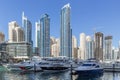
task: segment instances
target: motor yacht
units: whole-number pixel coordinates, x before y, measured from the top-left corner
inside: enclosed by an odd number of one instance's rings
[[[8,70],[13,71],[31,71],[36,70],[37,71],[41,70],[40,66],[38,65],[40,64],[38,64],[41,59],[39,57],[35,56],[30,59],[31,60],[24,61],[17,63],[11,63],[4,65]]]
[[[68,60],[70,59],[58,57],[56,58],[44,58],[43,61],[42,60],[39,64],[41,65],[41,69],[44,71],[48,72],[52,72],[65,71],[69,69],[70,67],[70,63],[72,63]]]
[[[83,77],[84,76],[97,76],[102,75],[104,71],[99,62],[92,62],[94,61],[90,62],[92,61],[89,61],[85,62],[80,66],[74,69],[74,74],[76,74]]]

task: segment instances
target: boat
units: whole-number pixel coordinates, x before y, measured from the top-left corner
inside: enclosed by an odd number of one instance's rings
[[[104,70],[101,66],[99,62],[93,61],[87,61],[85,62],[80,66],[76,68],[75,68],[73,73],[79,76],[85,77],[86,76],[93,76],[91,77],[95,76],[93,77],[103,75]]]
[[[53,58],[44,58],[43,61],[42,60],[39,64],[41,65],[41,69],[45,72],[58,72],[65,71],[70,69],[70,63],[72,63],[68,60],[70,59],[68,59],[64,57],[65,58],[59,57],[55,58],[51,57]]]
[[[120,72],[120,61],[105,61],[102,63],[102,67],[104,68],[104,71],[109,72]]]
[[[32,71],[37,72],[42,71],[42,70],[39,63],[31,62],[28,63],[23,65],[20,65],[19,68],[22,69],[20,70],[25,72]]]
[[[31,61],[27,61],[23,62],[12,64],[7,65],[7,69],[11,71],[41,71],[40,65],[38,63]]]
[[[74,63],[76,62],[74,62],[68,58],[66,57],[48,57],[39,59],[36,57],[33,58],[33,59],[26,61],[21,62],[19,63],[15,63],[7,65],[7,68],[11,71],[39,71],[52,72],[56,72],[69,70],[71,67],[72,64],[72,68],[76,68],[77,66],[78,65]]]
[[[9,71],[35,71],[33,70],[38,71],[42,70],[41,69],[39,65],[40,64],[38,64],[41,59],[38,57],[35,56],[30,59],[32,60],[23,61],[18,63],[14,63],[10,64],[11,63],[4,65]]]

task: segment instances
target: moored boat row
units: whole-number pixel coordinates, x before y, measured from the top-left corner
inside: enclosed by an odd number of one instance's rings
[[[21,63],[11,64],[5,65],[8,69],[12,71],[17,71],[15,70],[20,71],[47,71],[47,72],[62,71],[69,70],[70,69],[70,65],[73,65],[73,67],[77,67],[77,65],[72,61],[65,57],[59,57],[55,58],[44,58],[37,60],[39,59],[34,60],[36,59],[33,60],[33,59],[27,61],[19,62]]]
[[[65,57],[49,58],[39,58],[37,56],[35,60],[35,58],[30,60],[25,61],[18,63],[9,64],[5,65],[4,66],[11,71],[37,71],[52,72],[57,72],[69,70],[71,69],[71,64],[72,66],[72,70],[75,74],[79,74],[81,75],[82,73],[82,77],[84,75],[94,75],[98,73],[98,74],[102,74],[104,70],[105,71],[120,71],[120,62],[116,62],[112,63],[114,62],[110,63],[112,62],[108,63],[102,62],[102,63],[95,61],[83,61],[79,64],[75,62],[74,60],[71,60]],[[82,65],[79,65],[81,64],[82,62]]]

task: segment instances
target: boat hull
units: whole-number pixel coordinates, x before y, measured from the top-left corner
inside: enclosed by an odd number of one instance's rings
[[[45,72],[62,72],[70,69],[67,67],[41,67],[41,69]]]
[[[75,71],[75,75],[76,74],[80,76],[90,76],[88,77],[92,76],[93,77],[103,75],[104,70],[102,69],[96,69],[94,70],[81,70]]]

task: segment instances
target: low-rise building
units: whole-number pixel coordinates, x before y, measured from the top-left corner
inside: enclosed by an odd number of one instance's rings
[[[21,59],[28,58],[32,56],[32,45],[30,43],[26,42],[2,42],[4,43],[0,43],[0,52],[2,52],[3,54],[3,52],[7,54],[12,58],[17,59]]]
[[[10,56],[12,56],[14,58],[26,58],[31,57],[32,53],[32,45],[30,43],[24,42],[10,42],[12,43],[7,43],[6,49]]]

